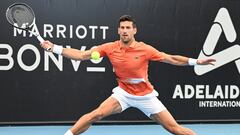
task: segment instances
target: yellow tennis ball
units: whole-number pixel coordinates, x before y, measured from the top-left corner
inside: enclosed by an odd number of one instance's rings
[[[93,51],[91,54],[91,59],[96,60],[98,60],[100,57],[100,53],[96,51]]]

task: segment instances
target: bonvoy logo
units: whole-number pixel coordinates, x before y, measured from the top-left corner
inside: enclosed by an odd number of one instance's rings
[[[231,62],[235,61],[237,68],[240,75],[240,45],[236,44],[220,52],[213,54],[215,48],[218,42],[219,38],[223,32],[228,42],[232,43],[236,40],[237,36],[235,29],[228,11],[226,8],[221,8],[218,12],[214,21],[214,23],[211,28],[201,51],[198,57],[198,59],[208,58],[210,57],[216,59],[216,61],[214,66],[210,65],[202,66],[196,66],[195,65],[194,70],[197,75],[202,75],[222,66]]]

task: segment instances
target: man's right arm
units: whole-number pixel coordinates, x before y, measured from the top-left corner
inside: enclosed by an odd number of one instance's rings
[[[76,49],[68,48],[64,48],[61,46],[55,45],[49,41],[45,41],[41,44],[42,48],[44,48],[46,50],[49,48],[51,48],[50,51],[55,53],[61,55],[70,59],[79,60],[87,60],[91,59],[91,55],[92,51],[90,50],[83,51]]]

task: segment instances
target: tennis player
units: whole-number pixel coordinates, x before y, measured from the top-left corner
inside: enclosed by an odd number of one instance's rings
[[[118,32],[120,39],[116,41],[100,45],[92,50],[82,51],[77,49],[65,48],[54,44],[49,41],[46,41],[41,44],[45,50],[50,47],[52,52],[75,60],[87,60],[91,59],[91,53],[94,51],[98,51],[101,57],[107,56],[112,64],[116,74],[118,83],[118,86],[113,89],[113,94],[108,98],[97,108],[91,112],[82,116],[74,125],[74,126],[65,133],[65,135],[77,135],[82,133],[88,129],[91,125],[93,123],[100,120],[105,117],[113,114],[120,113],[130,107],[136,107],[151,119],[162,125],[166,129],[173,134],[180,135],[197,135],[192,130],[178,124],[170,113],[157,97],[158,93],[151,84],[148,79],[148,65],[149,61],[158,61],[180,66],[191,65],[191,66],[198,65],[214,65],[215,59],[195,59],[177,55],[173,55],[161,52],[143,42],[136,41],[134,37],[137,32],[137,28],[135,20],[130,15],[122,15],[119,20]]]

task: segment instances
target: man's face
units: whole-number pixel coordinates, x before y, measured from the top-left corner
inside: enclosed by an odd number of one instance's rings
[[[126,44],[130,42],[128,41],[132,41],[134,38],[135,33],[136,35],[137,29],[133,27],[133,22],[127,21],[122,21],[124,22],[120,22],[120,25],[118,29],[118,33],[120,36],[120,40],[124,43]]]

